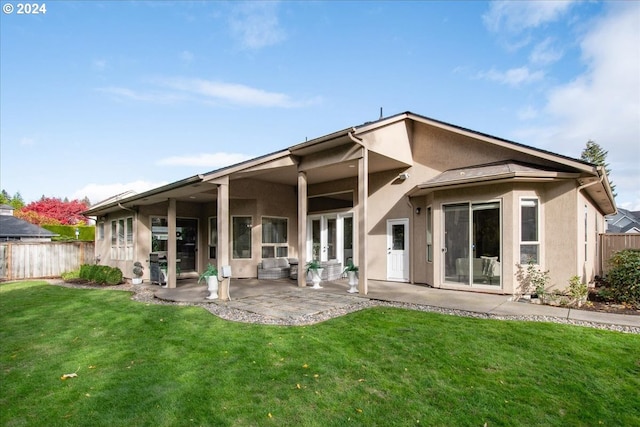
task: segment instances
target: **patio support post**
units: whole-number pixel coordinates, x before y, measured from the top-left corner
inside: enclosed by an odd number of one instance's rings
[[[306,280],[305,267],[307,260],[307,227],[308,193],[307,185],[308,185],[306,172],[300,171],[298,173],[298,262],[297,282],[299,287],[306,287]]]
[[[177,246],[177,233],[176,217],[177,219],[176,210],[176,199],[169,198],[167,217],[168,229],[167,252],[167,288],[176,288],[177,283],[176,272]]]
[[[358,246],[358,250],[357,254],[358,258],[358,293],[365,295],[368,293],[367,256],[367,240],[368,226],[367,222],[368,180],[368,149],[362,146],[362,157],[358,159],[358,206],[357,210],[358,218],[357,226]]]
[[[228,178],[227,176],[225,182],[219,183],[217,189],[217,228],[218,232],[217,237],[217,264],[219,276],[220,276],[222,266],[230,265],[229,212],[229,189]],[[219,298],[224,301],[229,300],[229,292],[230,278],[220,280]]]

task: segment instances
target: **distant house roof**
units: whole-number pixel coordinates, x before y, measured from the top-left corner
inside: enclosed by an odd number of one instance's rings
[[[636,211],[630,211],[619,207],[617,213],[614,215],[610,215],[606,217],[607,225],[607,232],[612,233],[640,233],[640,212]]]
[[[0,214],[0,240],[19,240],[25,238],[50,238],[59,235],[43,228],[13,216],[13,207],[6,205],[0,205],[0,210],[3,214]]]

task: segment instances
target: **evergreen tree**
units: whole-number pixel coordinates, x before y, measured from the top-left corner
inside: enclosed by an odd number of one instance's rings
[[[610,170],[609,165],[606,161],[608,151],[604,150],[601,146],[594,141],[593,140],[589,140],[586,145],[581,154],[581,159],[599,166],[603,167],[608,178],[613,196],[616,197],[617,195],[615,192],[615,186],[610,178]]]
[[[18,191],[12,198],[10,202],[11,206],[13,206],[15,210],[19,210],[23,208],[25,204],[24,200],[21,195]]]

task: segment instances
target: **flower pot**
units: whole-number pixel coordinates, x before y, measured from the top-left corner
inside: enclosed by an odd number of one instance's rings
[[[137,285],[144,283],[142,277],[135,277],[133,278],[132,279],[132,284]]]
[[[218,290],[219,286],[218,277],[216,276],[208,276],[206,279],[208,287],[209,296],[205,298],[211,300],[218,299]]]
[[[311,278],[313,284],[312,288],[316,289],[323,288],[320,286],[322,271],[323,273],[323,268],[318,268],[320,269],[314,269],[310,270]]]
[[[358,293],[357,287],[358,283],[357,272],[355,271],[347,271],[348,281],[348,283],[350,287],[348,291],[346,292],[351,293]]]

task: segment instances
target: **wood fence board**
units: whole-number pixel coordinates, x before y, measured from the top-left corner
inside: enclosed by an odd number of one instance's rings
[[[0,280],[13,280],[58,277],[63,273],[76,270],[83,264],[93,259],[94,249],[94,242],[1,242],[0,246]]]

